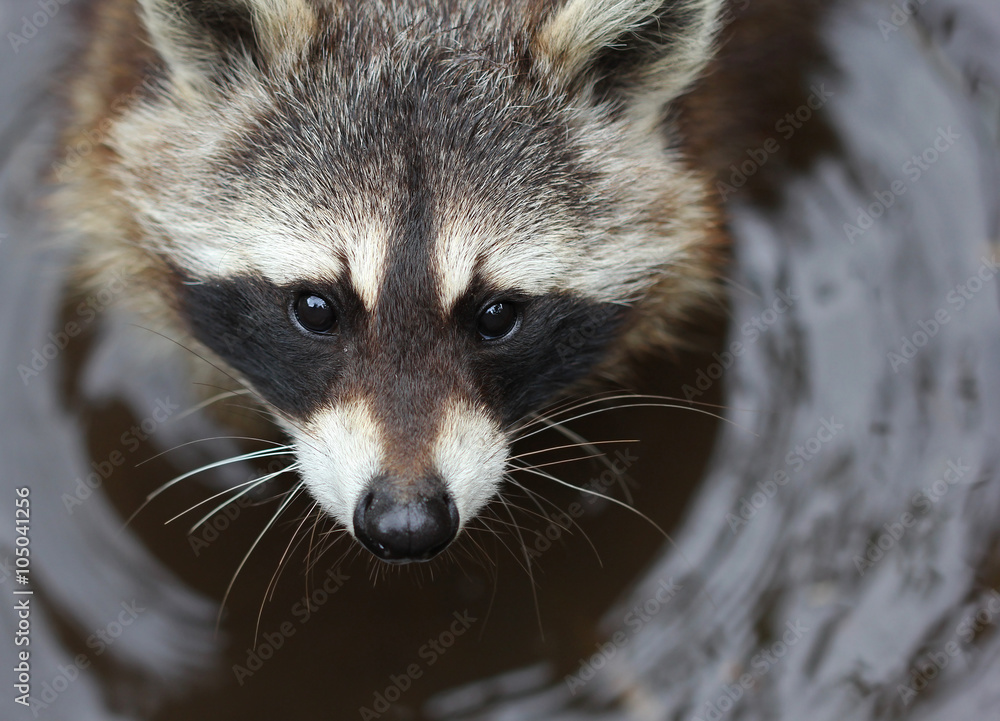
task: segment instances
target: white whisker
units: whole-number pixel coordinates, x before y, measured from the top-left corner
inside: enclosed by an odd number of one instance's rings
[[[522,459],[526,457],[559,450],[570,449],[579,447],[594,446],[598,444],[631,443],[639,443],[639,439],[623,439],[619,440],[588,441],[584,441],[580,443],[568,444],[560,446],[546,448],[509,457],[508,460],[515,460]],[[589,454],[592,455],[606,455],[599,451],[597,454]]]
[[[153,500],[164,492],[178,483],[202,472],[226,465],[252,459],[291,454],[289,450],[278,450],[270,448],[263,450],[244,454],[205,465],[181,475],[164,484],[148,495],[145,501],[126,521],[123,527],[127,527],[144,508]]]
[[[558,422],[539,415],[535,414],[538,419],[548,427],[556,431],[585,448],[591,455],[603,462],[604,466],[609,469],[618,481],[628,502],[631,503],[632,499],[631,493],[621,475],[617,470],[612,462],[589,441],[570,429],[564,426],[562,422]],[[527,436],[523,436],[518,440],[522,440]]]
[[[524,541],[520,526],[516,522],[507,501],[502,494],[499,497],[503,503],[508,513],[522,547],[525,559],[537,617],[541,639],[544,641],[544,631],[537,594],[537,589],[533,574],[530,554]]]
[[[546,478],[566,487],[604,499],[622,507],[634,513],[655,528],[670,544],[691,569],[697,568],[687,558],[680,548],[669,534],[646,514],[620,500],[585,487],[576,486],[546,472],[532,469],[525,471]],[[706,594],[715,609],[719,609],[708,594],[706,588]]]
[[[223,610],[237,578],[242,569],[251,555],[267,532],[274,524],[284,511],[304,488],[304,483],[300,482],[288,495],[265,526],[241,561],[227,587],[220,605],[219,613],[217,619],[217,628],[221,621]]]
[[[236,501],[240,498],[249,493],[259,486],[285,473],[296,471],[299,467],[298,464],[292,464],[284,468],[262,477],[253,479],[245,483],[226,490],[192,507],[183,513],[176,516],[171,521],[185,514],[189,511],[223,494],[249,484],[249,487],[238,494],[228,499],[222,504],[218,506],[199,520],[188,530],[188,534],[192,533],[216,514],[228,505]]]
[[[292,449],[291,445],[278,443],[271,440],[245,436],[213,436],[194,440],[179,444],[154,455],[136,464],[136,467],[141,466],[166,454],[187,446],[200,443],[216,440],[241,440],[265,443],[269,444],[274,447],[268,450],[275,450],[275,448]]]
[[[632,403],[604,408],[601,408],[558,421],[559,424],[569,423],[590,416],[605,412],[630,408],[646,407],[687,410],[712,417],[724,422],[728,423],[757,437],[758,435],[736,422],[716,414],[700,409],[677,404],[657,403]],[[548,429],[547,427],[532,431],[517,438],[519,441],[528,438]]]
[[[218,394],[200,402],[172,418],[170,422],[175,422],[183,419],[207,407],[220,400],[238,395],[242,395],[242,392],[237,390],[230,390]]]

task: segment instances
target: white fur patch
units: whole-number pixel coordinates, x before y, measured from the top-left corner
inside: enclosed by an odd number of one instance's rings
[[[163,132],[169,116],[152,108],[142,108],[122,122],[113,140],[118,151],[132,162],[119,175],[151,246],[197,278],[223,278],[249,272],[259,273],[277,285],[314,280],[333,281],[349,269],[355,289],[369,310],[374,308],[387,267],[390,215],[381,207],[386,201],[347,194],[338,198],[337,209],[318,209],[286,187],[263,190],[250,181],[238,192],[219,200],[219,180],[197,166],[166,162],[146,140]],[[206,114],[202,122],[182,136],[192,156],[225,142],[230,124],[217,118],[218,108],[193,107],[188,112]],[[235,127],[267,102],[263,92],[257,97],[251,84],[241,98],[243,105],[228,109],[224,120]],[[180,118],[171,118],[180,123],[193,124]]]
[[[345,402],[336,408],[323,410],[301,429],[286,423],[286,429],[294,439],[302,476],[308,488],[321,507],[353,532],[353,516],[356,507],[371,480],[381,472],[383,464],[381,429],[375,420],[367,403],[359,399]]]
[[[359,399],[345,402],[338,407],[321,411],[306,425],[297,428],[286,423],[286,429],[294,439],[302,476],[309,490],[322,507],[353,533],[353,517],[356,508],[372,480],[383,472],[384,436],[367,403]],[[496,493],[502,481],[508,450],[507,441],[500,427],[483,413],[463,403],[452,402],[445,410],[432,453],[434,468],[443,480],[456,505],[462,526],[477,514]]]
[[[294,439],[302,476],[309,490],[322,507],[353,533],[353,518],[356,507],[372,480],[383,472],[384,436],[366,401],[355,399],[320,412],[306,425],[297,428],[286,423],[286,429]],[[498,424],[483,413],[464,403],[452,402],[445,409],[432,452],[434,468],[443,480],[458,509],[461,527],[476,515],[496,493],[502,483],[508,451],[507,440]]]
[[[353,227],[343,227],[341,234],[343,251],[347,259],[353,287],[369,311],[374,310],[387,270],[390,242],[388,227],[377,221],[376,216],[359,220]],[[378,219],[391,217],[387,214]]]
[[[530,294],[539,295],[558,289],[565,276],[566,263],[563,257],[567,248],[565,239],[552,234],[548,238],[540,234],[528,233],[521,237],[512,229],[502,233],[495,225],[477,222],[476,214],[470,213],[445,222],[443,232],[439,235],[433,255],[442,307],[449,310],[468,288],[478,267],[480,272],[489,283],[504,290],[516,290]]]
[[[636,131],[634,122],[601,123],[599,109],[578,109],[574,122],[581,126],[601,129],[580,137],[582,162],[608,171],[591,183],[589,203],[603,210],[604,217],[592,226],[560,210],[560,198],[553,198],[548,213],[502,214],[495,205],[468,199],[441,199],[442,213],[433,258],[442,307],[448,311],[469,287],[477,270],[487,283],[501,290],[537,295],[559,292],[576,294],[596,302],[629,303],[642,296],[650,285],[667,273],[684,274],[691,248],[702,242],[712,219],[705,207],[701,181],[670,162],[657,135]]]
[[[374,309],[386,270],[389,242],[387,229],[371,219],[364,225],[348,225],[331,218],[325,221],[303,210],[303,217],[310,217],[310,227],[302,227],[266,218],[256,208],[248,208],[237,216],[219,216],[199,222],[179,220],[184,214],[175,208],[164,209],[162,204],[152,204],[144,211],[156,223],[170,221],[171,237],[165,251],[183,268],[199,278],[225,278],[248,272],[259,273],[275,284],[282,285],[313,280],[331,282],[349,270],[355,290],[369,310]],[[340,257],[346,258],[347,268],[343,267]],[[283,202],[275,198],[274,205]]]
[[[459,512],[460,523],[462,527],[482,509],[497,492],[502,482],[508,450],[507,441],[498,425],[483,413],[464,403],[452,402],[447,406],[435,443],[433,455],[435,465],[451,494]]]

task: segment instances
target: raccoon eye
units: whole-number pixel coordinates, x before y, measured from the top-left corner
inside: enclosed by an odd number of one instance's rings
[[[496,340],[507,336],[513,332],[518,324],[520,316],[518,307],[515,303],[508,301],[502,301],[491,304],[482,310],[479,316],[477,327],[480,337],[485,340]]]
[[[297,298],[294,304],[294,313],[299,324],[307,331],[318,334],[329,334],[336,325],[337,321],[336,313],[331,303],[321,296],[311,293],[304,293]]]

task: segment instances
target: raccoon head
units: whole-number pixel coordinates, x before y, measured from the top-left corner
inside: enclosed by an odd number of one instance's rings
[[[427,560],[442,550],[497,492],[505,473],[511,434],[521,419],[588,375],[619,361],[626,347],[654,344],[711,275],[706,259],[713,226],[703,179],[686,169],[674,148],[664,109],[687,88],[709,55],[719,0],[571,0],[567,2],[357,3],[296,0],[140,0],[149,36],[161,60],[158,91],[131,109],[113,130],[114,176],[142,234],[138,245],[165,278],[165,299],[194,338],[215,353],[269,405],[294,441],[300,474],[316,500],[375,555],[389,563]]]

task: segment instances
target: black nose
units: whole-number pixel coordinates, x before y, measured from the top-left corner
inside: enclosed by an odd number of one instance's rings
[[[379,478],[357,506],[354,516],[354,532],[359,541],[377,557],[386,562],[400,564],[431,559],[446,547],[458,533],[459,519],[457,509],[449,494],[443,490],[425,494],[400,494],[398,484],[387,478]]]

